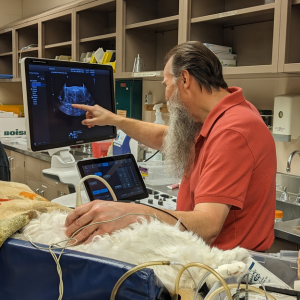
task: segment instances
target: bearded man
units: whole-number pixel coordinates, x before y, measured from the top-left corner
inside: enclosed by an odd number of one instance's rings
[[[215,55],[200,42],[186,42],[175,47],[167,54],[164,75],[165,95],[170,114],[169,126],[150,123],[118,116],[98,106],[72,105],[87,112],[86,119],[81,123],[90,127],[96,125],[100,126],[111,125],[118,127],[131,137],[152,148],[161,150],[165,153],[166,163],[172,176],[182,178],[177,200],[177,210],[163,212],[152,207],[131,203],[122,203],[97,200],[81,206],[70,213],[66,220],[66,233],[69,237],[79,228],[90,223],[114,219],[129,213],[156,215],[161,221],[175,225],[177,217],[182,223],[182,228],[192,231],[201,237],[209,244],[224,250],[238,246],[257,251],[265,251],[272,245],[274,238],[276,156],[274,140],[255,107],[244,98],[241,88],[229,88],[223,78],[221,64]],[[136,221],[140,216],[131,215],[114,222],[90,226],[78,233],[75,237],[79,241],[89,242],[95,235],[99,235],[123,228]]]

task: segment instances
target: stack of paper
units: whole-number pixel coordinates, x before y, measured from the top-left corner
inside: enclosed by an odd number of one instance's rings
[[[236,66],[237,62],[237,56],[236,54],[232,54],[232,48],[230,47],[225,46],[217,45],[206,43],[203,44],[208,48],[217,56],[220,61],[222,66],[227,66],[231,67]]]

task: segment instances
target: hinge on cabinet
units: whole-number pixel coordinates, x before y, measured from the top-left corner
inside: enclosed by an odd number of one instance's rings
[[[25,160],[24,162],[24,169],[25,167]]]

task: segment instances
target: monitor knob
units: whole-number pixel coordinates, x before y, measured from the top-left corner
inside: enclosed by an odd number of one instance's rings
[[[158,200],[158,205],[163,205],[163,200],[159,199],[161,200]]]
[[[153,199],[150,199],[149,197],[148,202],[149,204],[153,204]]]
[[[159,195],[154,195],[154,199],[159,199]]]

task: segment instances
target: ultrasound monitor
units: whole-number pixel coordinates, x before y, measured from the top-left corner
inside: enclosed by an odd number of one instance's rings
[[[28,150],[36,151],[40,151],[103,140],[116,138],[116,128],[113,126],[97,126],[90,128],[80,123],[85,119],[85,111],[71,107],[72,104],[84,104],[92,106],[96,104],[105,108],[110,111],[115,112],[115,106],[113,80],[113,71],[111,66],[104,65],[34,58],[23,58],[21,63],[22,83],[23,89],[24,107],[26,119],[27,141]]]
[[[106,180],[114,191],[118,201],[139,200],[148,197],[148,193],[140,173],[136,162],[132,154],[125,154],[116,156],[77,161],[77,167],[81,177],[82,178],[89,175],[94,175],[99,176]],[[103,183],[96,179],[89,179],[84,181],[85,188],[90,200],[90,201],[98,199],[112,201],[112,197],[108,189]]]

